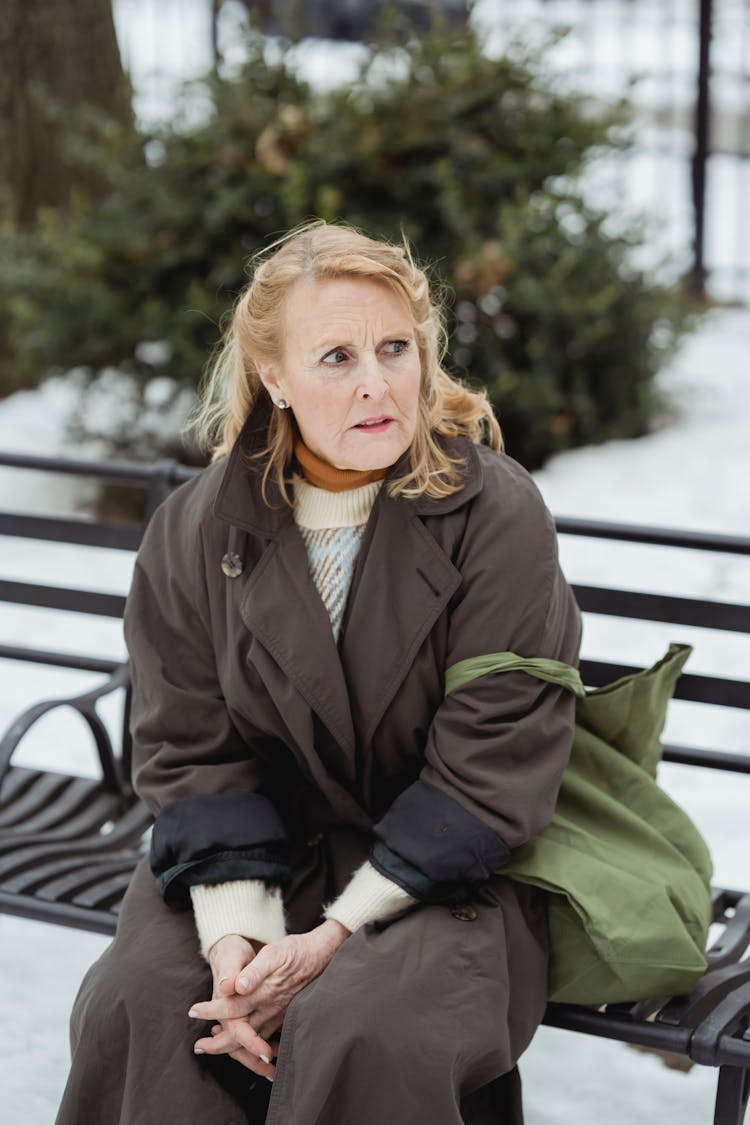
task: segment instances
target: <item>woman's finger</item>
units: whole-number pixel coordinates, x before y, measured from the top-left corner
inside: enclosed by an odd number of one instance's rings
[[[193,1049],[195,1054],[217,1054],[228,1053],[238,1048],[241,1044],[232,1031],[220,1029],[218,1033],[210,1037],[202,1038],[195,1042]]]
[[[247,1020],[231,1020],[225,1022],[215,1034],[212,1029],[211,1037],[205,1037],[195,1041],[194,1048],[195,1053],[205,1053],[214,1054],[227,1053],[240,1047],[244,1047],[257,1056],[263,1056],[269,1060],[273,1058],[273,1049],[267,1040],[259,1034]]]
[[[207,1021],[213,1021],[245,1017],[255,1006],[250,997],[230,996],[228,997],[219,997],[213,1000],[200,1002],[193,1005],[188,1012],[188,1016],[195,1019]]]
[[[253,1025],[245,1021],[232,1021],[231,1026],[228,1030],[236,1041],[238,1047],[244,1047],[252,1054],[270,1061],[273,1056],[273,1049],[266,1039],[260,1036]]]
[[[234,984],[237,974],[254,958],[254,951],[250,942],[236,934],[229,934],[219,939],[211,948],[208,955],[213,977],[213,997],[232,995],[235,991]]]
[[[293,944],[286,938],[278,942],[266,945],[238,971],[235,983],[235,991],[240,994],[245,995],[256,993],[264,983],[268,977],[280,970],[285,974],[289,972],[293,964],[295,953]]]
[[[197,1041],[194,1047],[195,1052],[199,1054],[225,1054],[234,1059],[253,1072],[267,1078],[272,1081],[275,1075],[275,1069],[272,1050],[267,1044],[263,1044],[268,1052],[263,1051],[259,1054],[246,1046],[235,1042],[235,1033],[222,1030],[216,1037]],[[256,1044],[264,1042],[255,1037]]]
[[[276,1069],[274,1065],[265,1063],[260,1059],[244,1048],[240,1048],[236,1051],[230,1053],[230,1057],[244,1066],[253,1072],[273,1081],[275,1077]]]
[[[270,1038],[282,1028],[284,1013],[276,1007],[262,1007],[255,1010],[252,1014],[251,1023],[258,1035],[270,1042]]]

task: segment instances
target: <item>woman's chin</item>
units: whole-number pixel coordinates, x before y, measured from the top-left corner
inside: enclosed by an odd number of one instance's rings
[[[345,457],[334,465],[340,469],[367,471],[375,471],[389,467],[397,461],[408,448],[409,443],[404,444],[403,439],[395,440],[397,436],[386,433],[377,434],[357,433],[355,436],[356,446],[349,442]]]

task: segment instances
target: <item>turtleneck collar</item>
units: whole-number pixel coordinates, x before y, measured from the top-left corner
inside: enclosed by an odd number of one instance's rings
[[[361,487],[384,478],[388,471],[388,467],[375,470],[344,470],[334,467],[314,453],[305,443],[295,426],[294,452],[306,481],[313,486],[332,492],[341,492]]]

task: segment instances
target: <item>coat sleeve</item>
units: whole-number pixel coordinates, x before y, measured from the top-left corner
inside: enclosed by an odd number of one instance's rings
[[[375,867],[422,901],[444,901],[481,883],[509,860],[512,851],[543,829],[552,817],[562,776],[572,748],[576,698],[564,689],[518,671],[484,675],[453,691],[439,705],[429,730],[420,777],[400,794],[374,828],[375,839],[370,858]],[[581,636],[581,614],[559,566],[555,525],[531,477],[509,458],[503,473],[489,472],[482,491],[472,502],[456,564],[463,580],[448,608],[447,667],[467,658],[498,651],[511,651],[526,657],[548,657],[577,666]]]
[[[208,616],[199,520],[193,515],[193,482],[174,492],[153,514],[138,554],[124,615],[124,632],[131,662],[132,700],[130,726],[133,742],[133,785],[156,818],[151,842],[151,865],[161,893],[170,905],[185,907],[190,904],[190,886],[254,878],[283,885],[289,877],[288,845],[284,823],[271,801],[263,792],[262,764],[240,736],[227,709],[218,676]]]

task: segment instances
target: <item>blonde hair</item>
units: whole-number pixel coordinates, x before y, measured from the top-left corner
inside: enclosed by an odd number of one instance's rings
[[[200,400],[188,426],[201,447],[210,453],[212,462],[230,452],[244,423],[261,395],[266,394],[254,361],[277,362],[282,358],[284,300],[297,280],[319,281],[343,277],[356,277],[384,282],[407,302],[413,321],[421,369],[421,380],[417,424],[410,452],[411,471],[388,483],[390,495],[443,497],[459,490],[461,458],[451,458],[435,438],[465,435],[477,442],[485,438],[492,449],[503,450],[502,434],[485,391],[471,391],[441,367],[448,346],[442,304],[432,300],[427,274],[415,264],[408,242],[402,233],[403,247],[371,239],[350,225],[315,220],[296,227],[252,258],[251,280],[237,300],[223,338],[206,371],[200,390]],[[268,477],[273,473],[285,502],[292,504],[287,474],[293,451],[293,427],[290,411],[273,409],[265,448],[254,456],[267,461],[263,479],[264,498]]]

